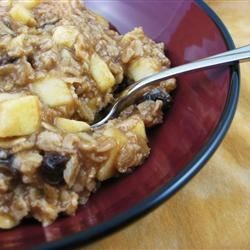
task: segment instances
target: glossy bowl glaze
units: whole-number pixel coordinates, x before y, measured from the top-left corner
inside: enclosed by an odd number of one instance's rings
[[[77,244],[83,244],[128,222],[140,216],[171,196],[182,186],[201,168],[218,146],[225,134],[231,122],[237,103],[239,87],[239,78],[238,65],[232,68],[224,67],[183,75],[177,78],[178,87],[174,97],[174,104],[170,112],[166,116],[164,124],[149,131],[150,145],[152,149],[149,159],[133,173],[118,179],[107,182],[92,196],[86,206],[80,207],[74,217],[61,217],[51,226],[44,228],[39,224],[33,221],[25,221],[15,229],[0,232],[0,249],[27,249],[32,246],[41,249],[48,249],[71,246]],[[137,26],[143,26],[146,33],[156,41],[161,41],[165,43],[167,56],[171,59],[173,66],[211,55],[234,47],[233,43],[224,26],[218,18],[203,2],[190,0],[164,1],[160,0],[148,1],[128,1],[118,0],[114,1],[98,0],[93,1],[89,0],[85,4],[93,10],[107,17],[117,28],[122,33],[126,32]]]

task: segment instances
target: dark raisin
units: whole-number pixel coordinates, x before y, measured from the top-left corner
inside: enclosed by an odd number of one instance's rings
[[[41,174],[45,181],[50,184],[53,185],[55,185],[62,184],[64,180],[63,177],[63,172],[65,168],[66,164],[69,159],[69,157],[62,155],[56,152],[46,152],[43,157],[43,159],[41,167]]]
[[[4,66],[4,65],[13,63],[18,59],[15,57],[11,57],[7,55],[9,54],[4,54],[0,56],[0,66]]]
[[[10,165],[10,162],[8,158],[4,159],[0,159],[0,165],[3,165],[1,164],[6,165]]]
[[[14,155],[10,154],[7,150],[1,149],[0,149],[0,164],[11,165],[13,156]]]
[[[17,173],[17,169],[16,169],[12,167],[12,163],[14,158],[14,155],[10,154],[8,151],[1,149],[0,150],[0,170],[6,172],[7,172],[11,173],[14,177]]]
[[[27,58],[27,62],[30,63],[31,67],[34,69],[36,69],[35,60],[34,56],[32,55],[28,55]]]
[[[172,98],[169,93],[164,90],[160,88],[155,88],[153,89],[145,94],[144,94],[143,98],[144,102],[146,100],[153,100],[151,101],[161,100],[163,103],[163,110],[166,111],[170,108],[172,100]]]

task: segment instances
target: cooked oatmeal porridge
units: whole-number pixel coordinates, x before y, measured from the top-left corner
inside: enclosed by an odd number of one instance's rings
[[[169,93],[175,88],[175,79],[160,82],[157,88],[144,95],[141,102],[126,108],[119,117],[96,129],[92,129],[90,125],[97,118],[100,111],[112,102],[114,94],[125,86],[170,66],[170,62],[164,53],[164,45],[153,41],[145,35],[141,27],[135,28],[122,36],[111,28],[107,20],[87,9],[82,2],[75,0],[56,1],[50,0],[5,1],[0,0],[0,158],[0,228],[7,229],[18,225],[24,217],[33,217],[45,226],[51,224],[60,213],[71,215],[75,213],[78,205],[86,203],[90,194],[95,192],[100,182],[126,172],[143,163],[150,153],[145,128],[153,126],[162,122],[164,106],[168,106],[170,99]]]

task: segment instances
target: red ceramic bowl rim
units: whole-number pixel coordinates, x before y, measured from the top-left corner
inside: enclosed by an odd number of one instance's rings
[[[169,198],[182,187],[202,168],[218,147],[226,134],[233,119],[237,105],[239,95],[240,79],[240,75],[239,64],[235,64],[231,69],[231,82],[226,104],[219,122],[213,134],[205,145],[194,158],[179,174],[160,189],[136,205],[120,215],[116,216],[112,219],[84,231],[72,234],[72,235],[59,240],[43,244],[35,248],[41,250],[56,249],[60,249],[88,243],[109,233],[139,218],[152,210]],[[224,24],[211,8],[201,0],[196,0],[197,4],[204,10],[217,26],[221,33],[229,50],[235,48],[234,42]]]

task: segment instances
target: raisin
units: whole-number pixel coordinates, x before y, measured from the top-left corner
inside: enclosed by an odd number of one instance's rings
[[[32,55],[28,55],[27,57],[27,61],[31,66],[33,69],[36,69],[35,60],[34,56]]]
[[[15,57],[11,57],[6,54],[4,54],[0,56],[0,66],[4,66],[4,65],[13,63],[18,59]]]
[[[41,174],[44,179],[48,184],[55,185],[62,184],[64,180],[63,177],[63,172],[67,163],[69,159],[69,157],[62,155],[56,152],[46,152],[43,157],[43,159],[41,167]]]
[[[169,93],[164,90],[160,88],[155,88],[153,89],[145,94],[144,93],[143,99],[144,101],[149,100],[155,101],[157,100],[161,100],[163,103],[163,110],[166,111],[170,108],[172,102],[172,98]]]
[[[0,150],[0,164],[11,165],[12,161],[13,155],[8,152],[7,150],[1,149]]]
[[[14,158],[14,155],[10,154],[8,151],[1,149],[0,150],[0,171],[8,172],[12,174],[14,177],[17,173],[17,170],[16,169],[12,167],[12,163]]]

